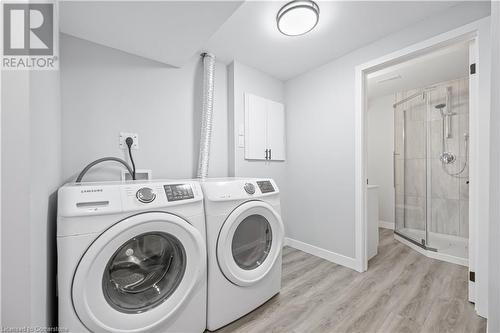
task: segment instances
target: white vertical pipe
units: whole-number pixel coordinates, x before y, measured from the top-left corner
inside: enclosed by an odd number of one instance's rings
[[[203,77],[203,91],[202,114],[202,122],[200,140],[200,148],[199,153],[197,177],[203,179],[207,177],[208,173],[210,150],[212,127],[213,106],[214,92],[215,61],[214,54],[204,53],[202,53],[204,70]]]

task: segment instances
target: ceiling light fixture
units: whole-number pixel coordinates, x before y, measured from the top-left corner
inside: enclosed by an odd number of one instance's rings
[[[288,36],[297,36],[302,35],[312,30],[317,24],[319,20],[319,6],[314,2],[310,0],[296,0],[288,3],[279,10],[276,18],[278,30],[282,33]]]

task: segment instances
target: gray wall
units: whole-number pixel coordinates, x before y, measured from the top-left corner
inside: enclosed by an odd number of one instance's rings
[[[2,118],[1,137],[2,147],[1,188],[2,208],[1,214],[2,228],[1,236],[2,252],[2,299],[2,326],[45,326],[55,324],[55,265],[56,261],[55,244],[56,199],[55,192],[61,182],[59,71],[35,71],[31,72],[13,71],[3,71],[2,76]]]
[[[280,189],[282,196],[282,203],[285,199],[286,193],[285,171],[286,161],[266,161],[244,160],[244,147],[238,147],[238,129],[244,125],[244,94],[249,93],[278,102],[284,103],[284,83],[277,79],[255,69],[235,61],[228,67],[229,85],[228,83],[229,117],[229,132],[231,136],[229,143],[230,158],[229,161],[229,171],[231,176],[242,177],[266,177],[273,178]],[[286,104],[285,106],[285,115],[286,113]],[[286,215],[284,219],[286,222]]]
[[[35,71],[30,74],[30,102],[31,124],[30,185],[31,263],[31,286],[32,304],[31,322],[33,326],[56,325],[56,317],[56,251],[57,190],[62,183],[61,170],[61,123],[60,100],[60,71],[53,71],[47,72]]]
[[[286,82],[287,130],[288,149],[288,166],[286,170],[287,191],[298,195],[289,196],[283,208],[287,213],[287,225],[289,237],[350,257],[355,257],[355,241],[354,226],[355,222],[354,181],[354,147],[355,139],[354,120],[355,96],[354,69],[358,65],[415,43],[460,26],[479,18],[489,15],[489,11],[484,8],[461,6],[452,8],[441,16],[430,18],[415,25],[396,33]]]
[[[63,175],[65,180],[70,180],[88,163],[103,156],[116,156],[128,160],[126,152],[118,147],[119,132],[134,132],[139,134],[139,150],[133,152],[138,169],[152,169],[154,178],[193,178],[197,167],[202,86],[202,60],[198,55],[182,68],[172,68],[156,62],[92,43],[63,34],[61,38],[62,135]],[[225,64],[216,63],[216,73],[213,138],[209,177],[227,176],[228,163],[227,128],[227,73]],[[85,180],[118,180],[120,167],[110,164],[92,169]]]
[[[2,242],[1,258],[2,266],[2,326],[22,326],[30,324],[31,304],[31,287],[30,236],[30,214],[25,205],[29,205],[30,173],[30,121],[29,98],[29,72],[2,71],[2,126],[1,130],[2,156],[1,182],[2,214],[1,218],[2,228],[1,232]],[[16,196],[9,195],[10,190],[15,189]]]

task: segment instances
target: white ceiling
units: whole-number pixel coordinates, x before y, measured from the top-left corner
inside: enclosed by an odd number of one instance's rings
[[[148,58],[174,66],[181,66],[196,53],[200,51],[203,45],[232,14],[241,5],[242,1],[133,1],[65,1],[60,3],[60,31],[64,33],[140,56]]]
[[[276,28],[276,14],[285,1],[250,1],[244,3],[210,40],[206,47],[224,61],[229,62],[234,59],[281,79],[286,80],[321,65],[401,29],[452,7],[461,2],[427,1],[376,2],[364,1],[317,1],[320,8],[320,20],[315,29],[306,35],[293,37],[282,35]]]
[[[462,43],[447,47],[408,61],[369,74],[367,78],[368,96],[371,99],[381,96],[385,96],[393,93],[427,86],[436,83],[442,82],[467,76],[469,68],[469,47],[468,43]]]
[[[109,1],[64,1],[60,3],[60,32],[137,55],[179,67],[201,51],[214,52],[219,60],[228,63],[235,59],[282,80],[286,80],[312,69],[433,15],[437,15],[453,6],[471,5],[470,3],[447,1],[402,1],[394,2],[350,1],[317,1],[320,8],[320,20],[315,29],[306,35],[291,37],[282,35],[277,29],[275,15],[285,1],[210,1]],[[490,3],[474,1],[474,5],[484,6],[486,13]]]

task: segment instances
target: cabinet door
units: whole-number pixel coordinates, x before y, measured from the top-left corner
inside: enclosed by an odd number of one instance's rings
[[[284,105],[280,103],[272,101],[267,101],[267,146],[271,150],[270,157],[271,160],[285,160],[285,114]]]
[[[245,94],[245,159],[262,160],[266,160],[267,138],[267,105],[268,101],[266,99],[250,94]]]

